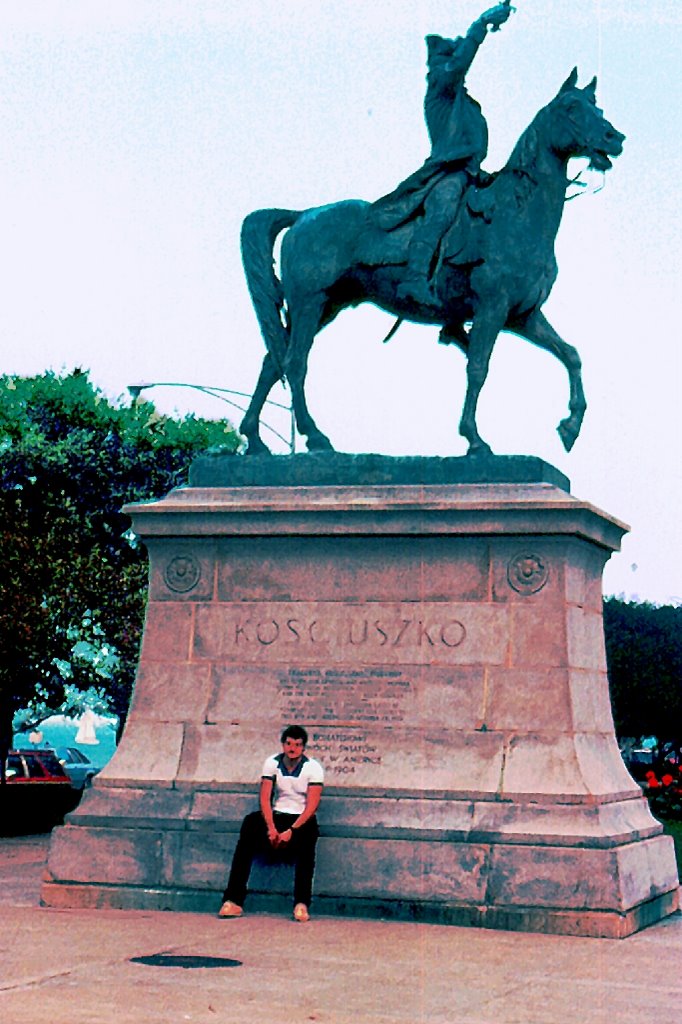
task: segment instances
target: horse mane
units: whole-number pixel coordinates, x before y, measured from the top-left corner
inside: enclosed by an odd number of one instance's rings
[[[540,110],[535,116],[533,120],[520,136],[513,149],[507,162],[500,173],[505,172],[530,175],[536,162],[539,145],[540,134],[548,115],[548,105]]]

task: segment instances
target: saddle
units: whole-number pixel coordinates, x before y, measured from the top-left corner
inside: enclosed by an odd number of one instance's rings
[[[415,225],[424,214],[424,203],[432,189],[452,171],[442,167],[434,171],[428,161],[420,169],[400,184],[393,192],[369,205],[367,212],[367,231],[363,240],[363,264],[370,266],[399,265],[408,263],[408,250]],[[480,176],[466,187],[458,213],[450,227],[442,233],[438,251],[438,261],[460,266],[481,262],[481,229],[491,221],[495,206],[494,190],[490,188],[495,176],[480,172]]]
[[[386,232],[395,231],[417,217],[423,209],[423,204],[431,191],[449,172],[447,166],[428,159],[420,168],[405,179],[390,193],[375,201],[371,206],[372,215],[379,227]]]
[[[464,196],[459,215],[444,236],[440,247],[440,262],[456,266],[471,266],[483,262],[483,233],[485,228],[492,220],[495,208],[495,190],[490,188],[494,176],[489,176],[489,180],[482,187],[474,183],[468,186]]]

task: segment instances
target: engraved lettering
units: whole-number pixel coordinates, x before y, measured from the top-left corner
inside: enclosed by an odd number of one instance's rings
[[[400,646],[405,633],[411,624],[412,620],[403,619],[402,624],[393,643],[393,646]]]
[[[297,628],[300,624],[298,619],[292,618],[287,620],[286,624],[287,628],[290,632],[294,638],[294,642],[299,642],[301,638],[300,634]]]
[[[250,638],[246,631],[247,627],[251,625],[251,623],[247,621],[247,622],[243,624],[237,623],[235,626],[235,644],[239,644],[241,639],[243,638],[245,642],[250,643]]]
[[[379,642],[379,646],[384,646],[388,641],[388,635],[381,625],[379,620],[375,620],[374,626],[377,632],[381,638]]]
[[[269,623],[258,623],[256,627],[256,637],[259,643],[264,646],[268,646],[275,642],[279,637],[280,629],[279,625],[274,619]],[[268,634],[266,631],[271,629],[272,626],[272,631]]]
[[[312,620],[308,627],[308,633],[311,643],[314,644],[320,642],[320,638],[315,635],[315,631],[318,624],[317,620]]]
[[[451,648],[458,646],[465,640],[466,632],[464,625],[456,619],[443,625],[440,631],[440,640],[445,646]]]
[[[363,622],[363,630],[360,639],[354,639],[353,621],[349,623],[348,642],[352,645],[366,644],[368,636],[368,622],[366,618]]]
[[[428,629],[421,620],[418,623],[418,643],[421,647],[423,638],[424,636],[430,646],[435,646],[433,638],[429,634]]]

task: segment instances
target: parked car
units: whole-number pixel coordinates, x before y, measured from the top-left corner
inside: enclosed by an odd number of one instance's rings
[[[82,751],[75,747],[59,747],[56,751],[59,762],[69,777],[74,788],[80,790],[90,785],[92,779],[100,770]]]
[[[60,763],[55,751],[48,749],[39,750],[17,750],[9,752],[6,765],[6,776],[8,783],[23,785],[39,783],[58,785],[70,784],[70,778]]]
[[[74,809],[80,797],[80,791],[75,790],[70,779],[53,750],[45,749],[34,750],[10,750],[6,763],[6,786],[0,788],[0,834],[11,835],[47,831],[63,820],[65,814]]]
[[[638,748],[631,750],[626,760],[627,766],[632,776],[637,782],[642,783],[645,779],[647,771],[651,769],[654,763],[654,751],[647,748]]]

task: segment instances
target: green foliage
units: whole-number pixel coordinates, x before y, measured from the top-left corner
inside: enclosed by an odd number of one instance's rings
[[[4,570],[0,580],[0,746],[11,728],[12,716],[30,703],[56,711],[75,691],[105,688],[112,713],[125,716],[133,681],[141,633],[146,587],[146,555],[130,531],[130,520],[121,510],[124,504],[159,497],[185,481],[189,465],[198,451],[218,447],[235,453],[241,441],[228,421],[203,421],[190,416],[177,420],[159,415],[149,401],[126,407],[110,403],[90,382],[87,373],[77,370],[63,377],[50,373],[31,378],[0,377],[0,534]]]
[[[657,736],[660,743],[668,740],[679,746],[682,741],[682,606],[658,606],[647,603],[632,603],[610,598],[604,602],[604,625],[608,671],[616,731],[619,736]]]
[[[14,732],[28,732],[39,728],[44,721],[55,713],[76,720],[88,709],[99,715],[109,715],[111,711],[111,702],[104,685],[99,688],[91,687],[85,691],[69,684],[64,684],[65,700],[56,708],[45,702],[41,695],[41,687],[39,686],[29,704],[14,714],[12,727]]]

